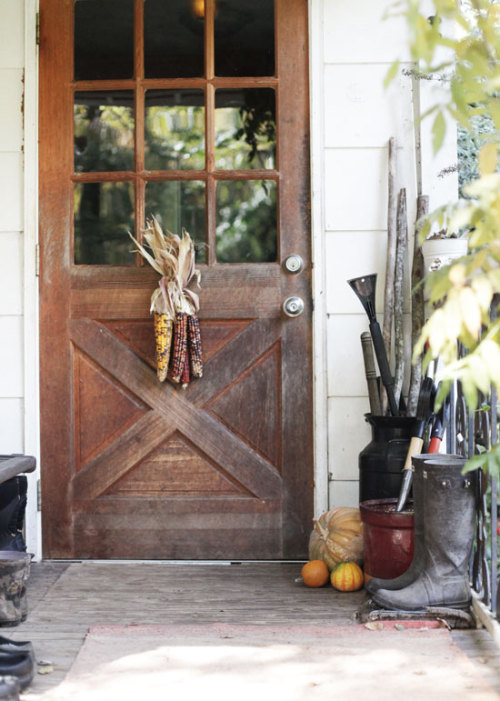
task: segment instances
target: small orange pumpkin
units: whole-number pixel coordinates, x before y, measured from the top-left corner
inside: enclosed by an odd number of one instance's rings
[[[331,574],[330,579],[332,586],[339,591],[348,592],[356,591],[362,588],[364,581],[363,570],[355,562],[342,562],[335,567]]]
[[[322,587],[328,582],[330,575],[327,565],[321,560],[312,560],[303,565],[301,572],[303,583],[309,587]]]

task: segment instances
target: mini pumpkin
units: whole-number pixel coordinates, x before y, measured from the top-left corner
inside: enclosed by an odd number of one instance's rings
[[[314,523],[314,527],[310,536],[309,547],[309,560],[319,559],[323,560],[331,571],[341,562],[349,561],[361,565],[363,561],[363,528],[359,509],[351,507],[336,507],[321,515]]]
[[[331,573],[330,580],[333,587],[339,591],[348,592],[356,591],[362,588],[364,581],[364,577],[362,569],[355,562],[342,562],[336,566],[334,570]]]
[[[330,573],[325,562],[321,560],[313,560],[304,564],[301,571],[302,580],[305,585],[309,587],[322,587],[329,581]]]

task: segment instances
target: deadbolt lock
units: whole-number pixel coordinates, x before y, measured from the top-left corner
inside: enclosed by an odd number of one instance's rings
[[[297,254],[292,254],[287,257],[284,261],[284,266],[287,272],[292,274],[296,274],[302,271],[304,264],[302,258]]]

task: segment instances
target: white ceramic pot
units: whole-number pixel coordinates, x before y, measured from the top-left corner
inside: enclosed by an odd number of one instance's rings
[[[442,239],[427,239],[422,244],[422,249],[424,260],[424,273],[428,274],[439,269],[444,266],[449,264],[455,259],[467,255],[468,242],[466,238],[444,238]]]

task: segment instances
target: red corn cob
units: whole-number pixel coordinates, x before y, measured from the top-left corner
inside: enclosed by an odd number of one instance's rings
[[[189,354],[191,370],[191,375],[196,378],[202,378],[203,372],[202,347],[200,325],[198,317],[194,315],[188,317],[188,338]]]
[[[186,359],[187,341],[187,315],[182,312],[178,312],[176,315],[174,327],[174,334],[170,369],[172,382],[180,383],[182,376]]]
[[[185,360],[181,379],[182,389],[187,389],[190,381],[189,352],[188,348],[186,343]]]

